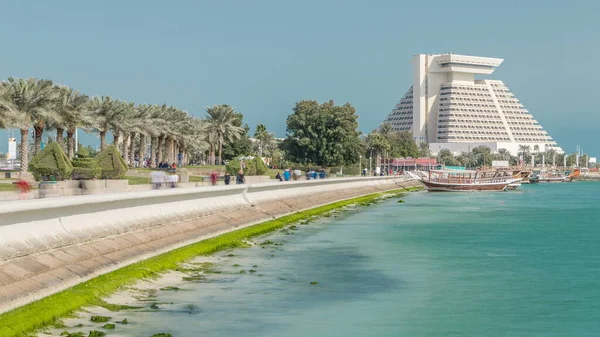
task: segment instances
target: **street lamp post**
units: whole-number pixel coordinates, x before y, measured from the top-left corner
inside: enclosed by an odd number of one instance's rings
[[[369,173],[372,174],[372,157],[369,157]]]
[[[362,175],[362,155],[359,155],[359,175]]]

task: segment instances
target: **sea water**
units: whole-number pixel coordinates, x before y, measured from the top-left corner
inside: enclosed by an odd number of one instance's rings
[[[268,239],[283,245],[268,245],[217,253],[215,270],[221,271],[200,282],[168,281],[183,290],[177,291],[158,291],[156,300],[159,309],[141,309],[118,313],[129,320],[129,325],[119,325],[108,335],[119,336],[149,336],[157,332],[167,332],[175,336],[266,336],[289,337],[324,336],[579,336],[600,336],[600,183],[565,183],[523,186],[516,191],[483,193],[410,193],[401,204],[394,199],[334,218],[302,225],[291,234],[279,232],[257,239],[258,243]]]

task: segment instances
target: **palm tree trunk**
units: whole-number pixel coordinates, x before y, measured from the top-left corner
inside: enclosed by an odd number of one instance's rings
[[[132,166],[132,161],[129,160],[129,151],[131,139],[131,134],[129,133],[127,133],[124,139],[123,146],[123,158],[127,164],[128,166]]]
[[[176,149],[178,148],[177,142],[173,139],[171,141],[171,152],[172,162],[175,163],[177,162],[177,153]]]
[[[171,163],[175,163],[176,161],[176,154],[175,152],[176,144],[175,140],[171,138],[170,141],[170,146],[169,151],[171,160],[170,161]]]
[[[71,130],[67,130],[67,154],[69,159],[73,159],[74,155],[74,133],[76,132],[71,132]]]
[[[164,136],[162,135],[158,137],[158,147],[157,156],[157,160],[159,163],[163,161],[164,147]]]
[[[99,135],[100,137],[100,147],[101,151],[104,151],[106,148],[106,131],[100,131]]]
[[[34,126],[35,136],[34,141],[35,139],[34,154],[34,155],[41,151],[41,147],[43,131],[43,125],[42,125],[39,124]]]
[[[221,140],[219,143],[219,150],[218,161],[217,165],[221,165],[222,161],[222,149],[223,143]]]
[[[215,155],[214,144],[211,143],[210,145],[209,158],[209,165],[215,165]]]
[[[186,155],[185,148],[183,144],[184,143],[180,143],[179,148],[179,152],[181,155],[181,166],[185,166],[186,164],[186,160],[185,160]]]
[[[129,157],[128,155],[129,163],[132,167],[133,166],[135,161],[135,140],[136,134],[135,132],[131,132],[128,137],[129,139]]]
[[[164,161],[166,161],[170,166],[172,162],[171,155],[171,141],[170,137],[166,136],[164,139],[164,152],[163,157],[164,155]]]
[[[146,151],[146,137],[144,134],[140,134],[139,140],[139,144],[138,157],[141,162],[145,157]]]
[[[157,159],[156,155],[158,152],[158,138],[156,137],[151,137],[151,146],[150,163],[150,167],[155,168],[157,165]]]
[[[23,128],[25,129],[20,129],[21,136],[20,153],[20,171],[25,173],[28,169],[28,143],[29,129],[27,128]]]
[[[114,137],[113,141],[113,145],[119,150],[120,135],[121,134],[117,132],[113,132],[113,137]]]
[[[64,129],[59,127],[56,128],[57,135],[56,140],[63,149],[65,149],[64,138]]]

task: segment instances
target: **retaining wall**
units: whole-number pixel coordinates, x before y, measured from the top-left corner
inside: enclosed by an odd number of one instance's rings
[[[407,181],[401,178],[369,177],[294,182],[206,187],[201,189],[178,189],[80,196],[4,203],[0,204],[0,313],[49,295],[113,270],[216,235],[298,211],[337,201],[386,190],[414,186],[414,182]]]

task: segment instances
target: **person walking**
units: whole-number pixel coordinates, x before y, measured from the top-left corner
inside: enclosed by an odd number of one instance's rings
[[[230,185],[231,177],[231,176],[227,171],[224,176],[224,181],[225,185]]]
[[[285,181],[290,181],[291,177],[291,173],[290,169],[286,169],[284,172],[283,176]]]
[[[16,186],[20,193],[19,195],[19,199],[23,200],[24,199],[28,199],[29,197],[29,193],[31,189],[31,184],[25,180],[24,179],[20,179],[17,181],[12,183],[16,185]]]
[[[243,170],[240,169],[237,174],[236,179],[236,184],[243,184],[245,183],[245,179],[244,175]]]
[[[151,175],[151,179],[152,185],[154,190],[157,190],[161,188],[161,184],[163,183],[163,179],[164,173],[159,171],[152,171],[150,175]]]

